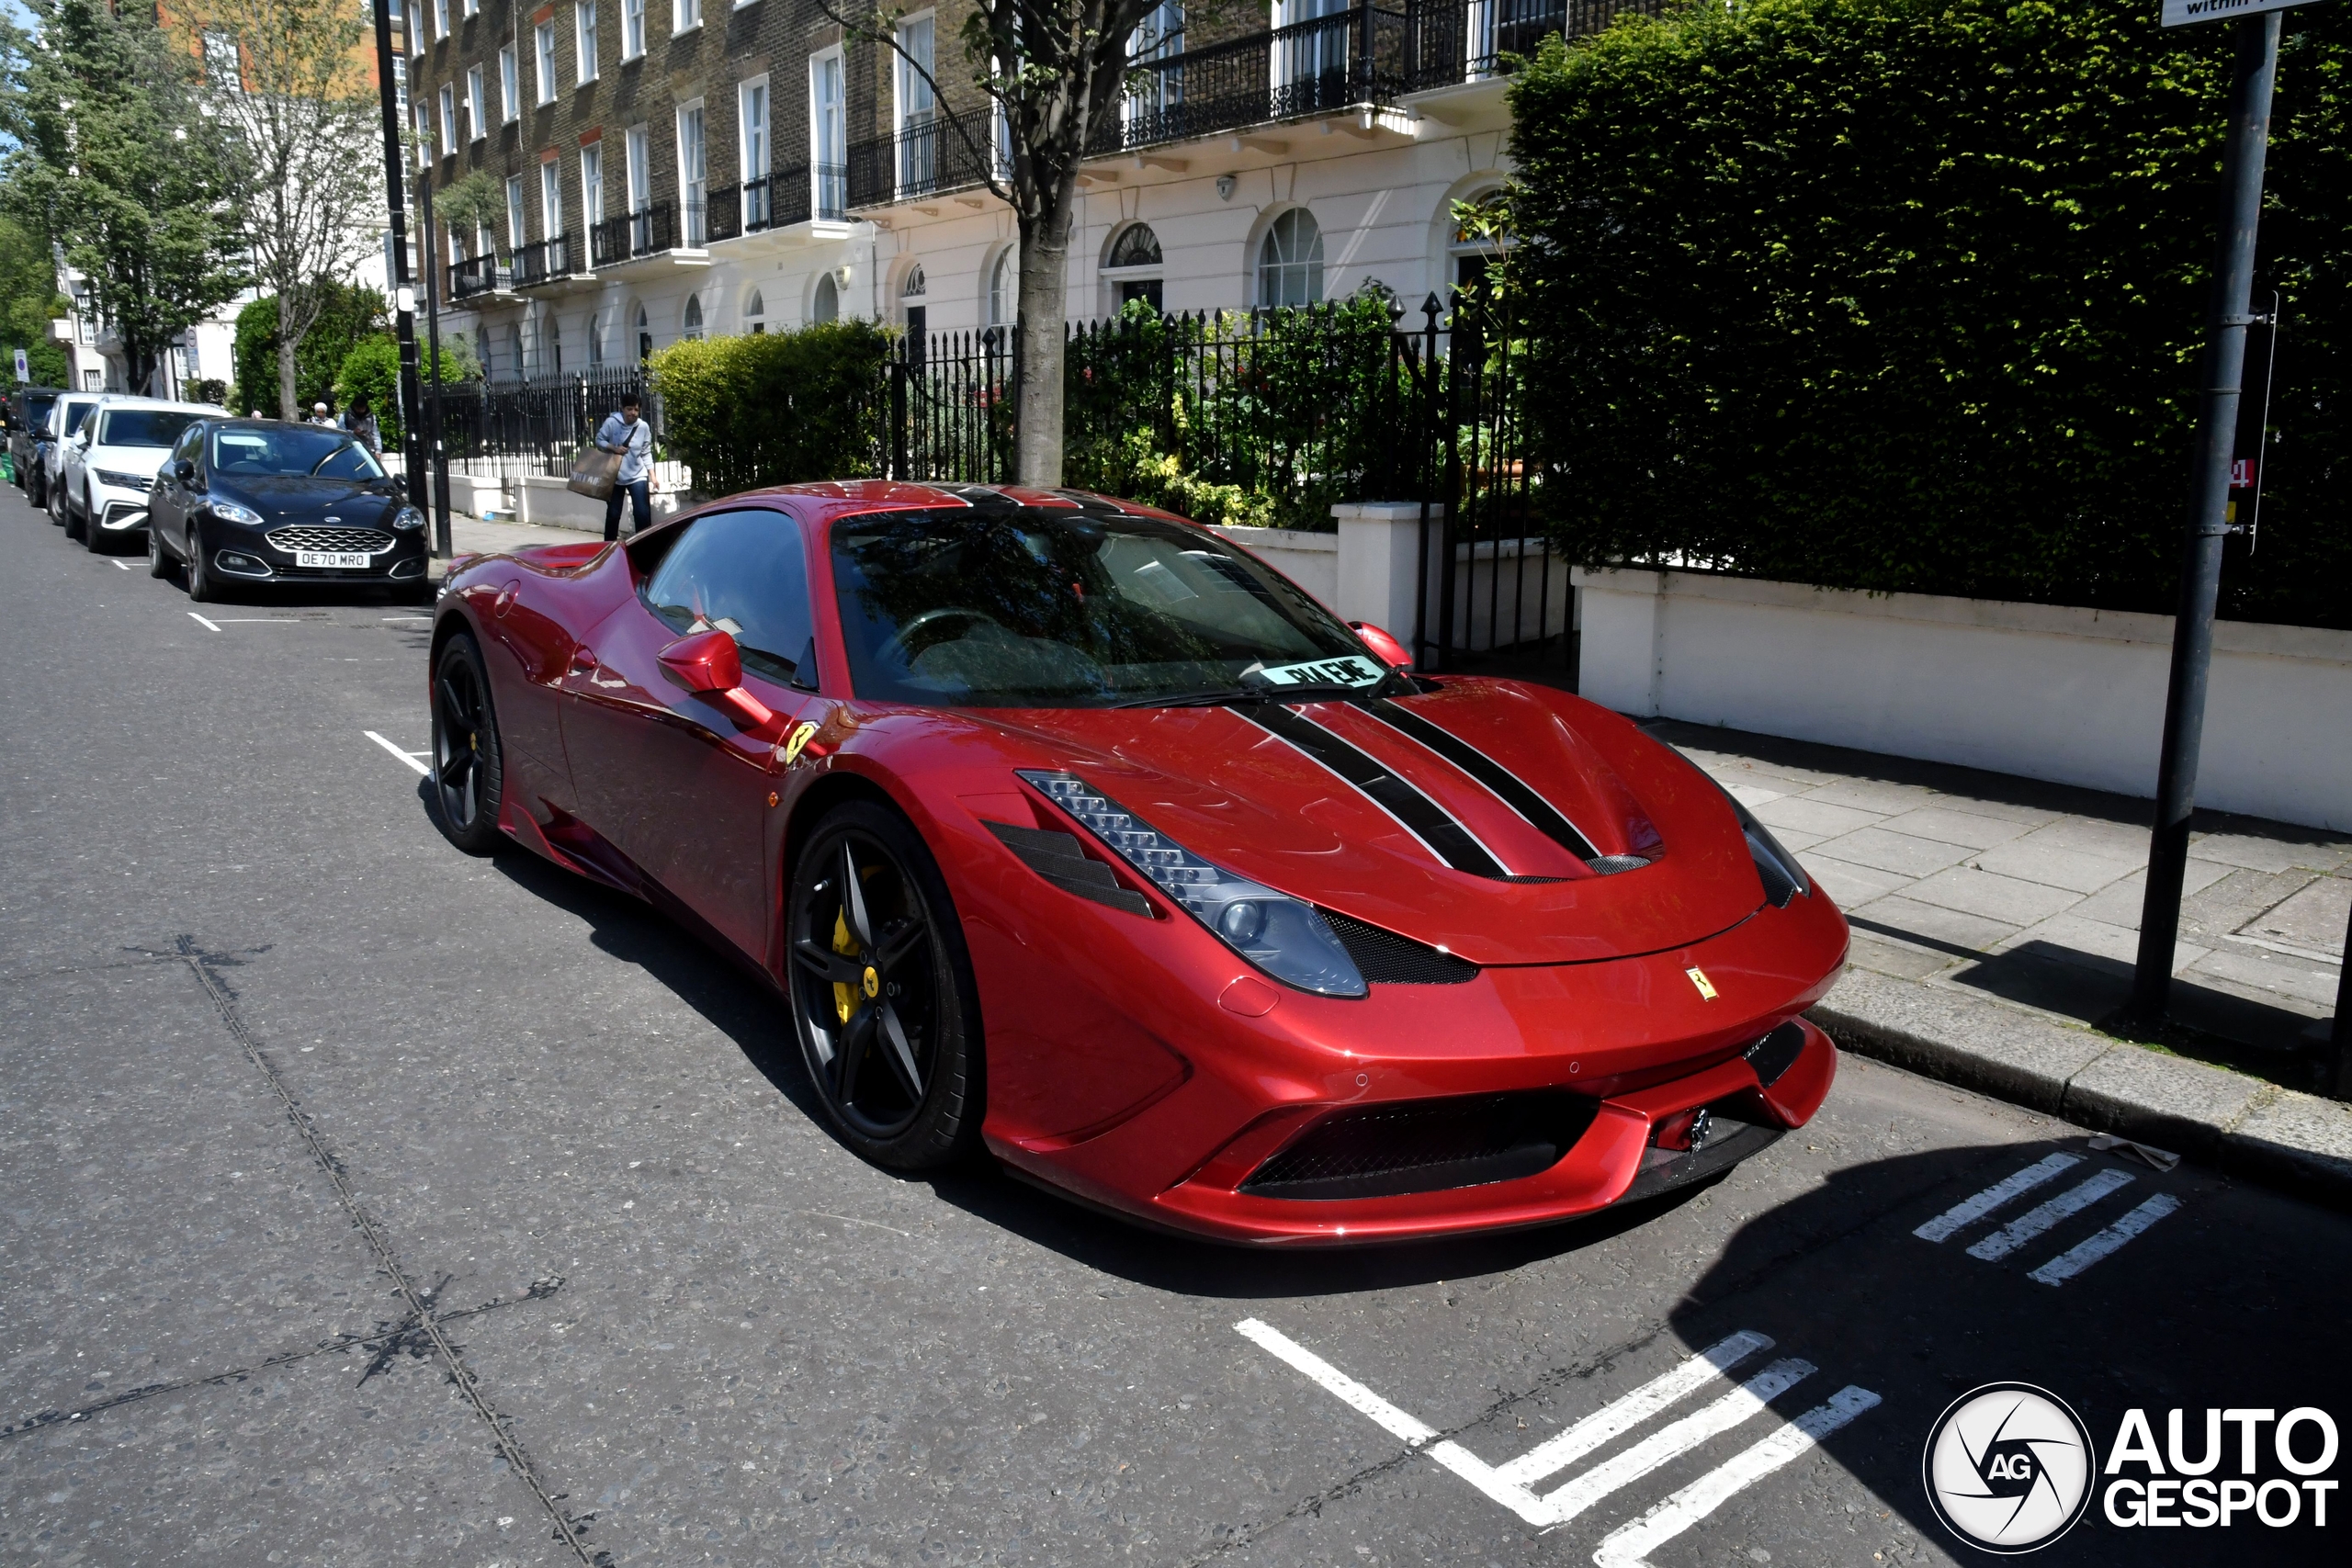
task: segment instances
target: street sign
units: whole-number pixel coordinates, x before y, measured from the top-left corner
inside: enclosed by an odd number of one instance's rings
[[[28,383],[30,378],[26,350],[20,347],[14,350],[14,365],[15,379],[20,383]]]
[[[2311,3],[2315,0],[2163,0],[2161,25],[2167,28],[2250,16]]]

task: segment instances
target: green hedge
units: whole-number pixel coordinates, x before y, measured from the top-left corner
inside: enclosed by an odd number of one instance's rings
[[[773,484],[871,476],[878,472],[887,410],[879,395],[892,339],[870,321],[841,321],[787,332],[682,341],[656,353],[650,361],[653,385],[661,399],[663,436],[670,452],[692,466],[696,491],[711,497]]]
[[[384,332],[390,323],[388,302],[377,290],[329,282],[323,285],[329,295],[324,310],[296,349],[297,416],[306,415],[313,403],[335,399],[334,381],[344,361],[364,338]],[[232,353],[236,379],[231,389],[232,412],[242,414],[257,410],[264,418],[278,418],[277,296],[266,294],[246,304],[238,312]]]
[[[1675,557],[1748,575],[1877,591],[1905,590],[2169,611],[2175,598],[2231,42],[2223,27],[2159,29],[2148,0],[1754,0],[1631,21],[1575,46],[1549,45],[1512,87],[1518,239],[1510,281],[1536,347],[1531,405],[1547,510],[1563,547],[1586,564]],[[2352,429],[2346,314],[2352,289],[2352,10],[2317,6],[2287,16],[2262,242],[2260,310],[2277,288],[2286,309],[2258,550],[2230,541],[2223,615],[2352,627]]]
[[[403,437],[399,386],[400,357],[397,339],[388,333],[362,338],[343,359],[332,387],[332,402],[338,418],[359,398],[366,398],[377,420],[385,449],[395,450]],[[464,383],[479,372],[463,335],[450,334],[443,338],[439,378],[444,387]],[[421,390],[430,390],[430,351],[425,344],[419,342]]]

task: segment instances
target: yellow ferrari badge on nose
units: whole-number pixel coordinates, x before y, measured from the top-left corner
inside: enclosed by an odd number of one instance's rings
[[[787,768],[793,765],[816,732],[818,727],[815,723],[804,721],[797,726],[784,747],[782,753],[782,762]]]
[[[1702,968],[1691,967],[1686,970],[1686,974],[1704,1000],[1716,1000],[1719,993]]]

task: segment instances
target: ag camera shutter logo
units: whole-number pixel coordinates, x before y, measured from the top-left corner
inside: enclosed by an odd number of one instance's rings
[[[2008,1382],[1984,1385],[1964,1394],[1949,1406],[1930,1429],[1922,1461],[1928,1497],[1939,1519],[1962,1540],[1996,1554],[2017,1554],[2033,1551],[2058,1540],[2080,1519],[2091,1499],[2098,1458],[2088,1429],[2072,1409],[2050,1392],[2030,1384]]]

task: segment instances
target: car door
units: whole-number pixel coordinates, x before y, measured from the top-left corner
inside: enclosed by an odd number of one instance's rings
[[[149,527],[157,539],[170,541],[163,547],[166,556],[187,553],[184,528],[187,508],[187,483],[177,472],[180,462],[198,464],[208,426],[198,423],[184,432],[160,469],[149,503]]]
[[[562,682],[561,726],[579,818],[687,908],[755,961],[764,953],[776,886],[765,831],[769,795],[778,789],[775,746],[815,700],[808,662],[812,633],[808,566],[800,525],[788,512],[748,506],[707,513],[684,525],[657,560],[636,559],[640,591],[587,632]],[[663,674],[660,650],[682,637],[714,627],[733,636],[743,661],[745,689],[775,715],[769,724],[758,725],[714,695],[689,694]]]

